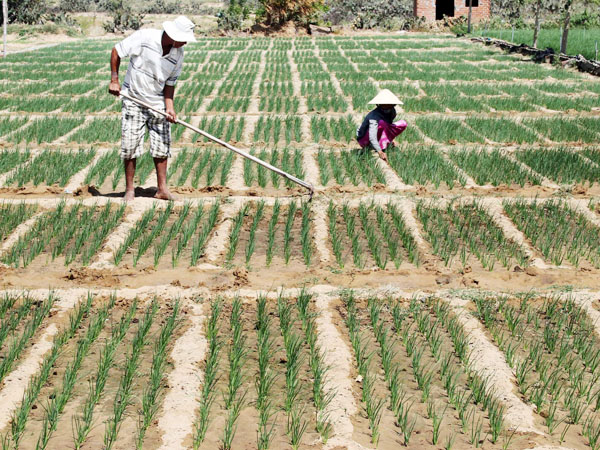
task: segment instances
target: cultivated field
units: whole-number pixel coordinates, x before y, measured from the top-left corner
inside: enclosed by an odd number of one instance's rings
[[[404,35],[307,38],[204,38],[186,49],[185,68],[175,96],[180,117],[315,185],[313,200],[301,188],[175,125],[168,181],[179,200],[169,203],[154,200],[154,166],[147,153],[137,162],[137,200],[123,205],[124,178],[119,156],[120,104],[107,93],[108,55],[114,41],[84,41],[11,56],[0,65],[0,436],[2,448],[226,449],[513,448],[600,448],[600,81],[589,76],[529,61],[444,35],[408,34]],[[389,88],[405,101],[399,115],[409,126],[388,152],[389,164],[357,149],[353,136],[370,100],[380,88]]]

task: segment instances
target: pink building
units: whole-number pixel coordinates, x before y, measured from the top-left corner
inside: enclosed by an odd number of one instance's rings
[[[469,8],[469,0],[414,0],[414,15],[417,17],[423,17],[428,21],[441,20],[443,16],[456,17],[463,15],[467,17]],[[472,20],[476,22],[490,17],[490,6],[491,0],[472,0]]]

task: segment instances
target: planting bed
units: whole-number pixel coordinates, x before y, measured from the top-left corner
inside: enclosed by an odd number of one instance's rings
[[[312,198],[303,188],[175,124],[166,183],[177,197],[172,203],[156,200],[154,161],[147,151],[137,160],[135,201],[122,203],[125,181],[120,152],[120,103],[106,93],[107,56],[115,41],[85,41],[8,56],[0,69],[4,82],[0,102],[0,443],[4,448],[225,449],[364,449],[421,448],[600,449],[600,327],[600,116],[598,80],[568,69],[538,64],[444,34],[402,34],[308,37],[204,37],[186,48],[186,63],[176,90],[175,104],[179,117],[314,185]],[[356,145],[355,130],[370,107],[366,103],[382,88],[392,89],[405,103],[396,116],[409,126],[386,151],[388,164]]]

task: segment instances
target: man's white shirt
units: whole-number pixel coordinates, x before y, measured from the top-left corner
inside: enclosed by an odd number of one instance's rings
[[[161,42],[163,30],[151,29],[144,29],[137,31],[116,45],[116,49],[121,59],[129,57],[130,61],[122,87],[123,92],[131,96],[147,102],[155,107],[164,109],[164,85],[174,86],[181,73],[184,56],[183,48],[172,48],[170,52],[164,56]]]

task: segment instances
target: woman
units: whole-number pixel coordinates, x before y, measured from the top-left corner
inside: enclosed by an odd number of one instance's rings
[[[384,161],[387,161],[385,150],[393,140],[397,136],[403,132],[407,126],[406,121],[402,120],[393,123],[396,113],[394,106],[404,104],[390,90],[384,89],[368,103],[378,105],[375,109],[368,113],[361,125],[357,130],[357,140],[359,144],[363,149],[370,145]]]

